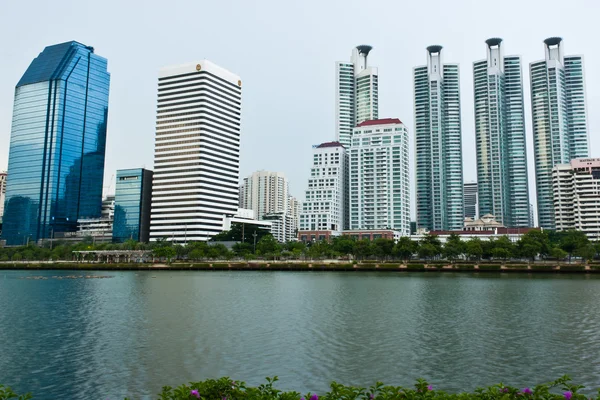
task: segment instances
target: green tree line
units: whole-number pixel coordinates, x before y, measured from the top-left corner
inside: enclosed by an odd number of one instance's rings
[[[486,241],[475,238],[464,241],[457,234],[452,234],[443,245],[436,235],[427,235],[421,240],[417,242],[408,237],[401,237],[396,243],[392,240],[380,238],[373,241],[365,240],[356,240],[348,236],[335,237],[330,241],[322,241],[310,243],[292,242],[281,244],[270,235],[263,232],[259,235],[253,236],[254,231],[249,229],[250,235],[234,244],[231,250],[219,243],[191,242],[183,245],[164,240],[145,244],[130,240],[120,244],[94,244],[90,240],[75,244],[56,242],[53,246],[49,244],[39,247],[33,244],[26,246],[0,248],[0,261],[26,261],[69,260],[73,259],[73,251],[98,250],[150,250],[155,258],[172,260],[195,260],[240,258],[251,259],[259,257],[269,259],[307,259],[342,258],[362,260],[408,260],[412,259],[429,260],[470,260],[474,261],[489,260],[535,259],[570,260],[575,257],[585,260],[600,259],[600,242],[590,242],[583,232],[575,231],[558,232],[533,230],[526,233],[516,242],[512,242],[506,235],[494,240]],[[228,231],[217,236],[212,240],[237,239],[235,232]]]

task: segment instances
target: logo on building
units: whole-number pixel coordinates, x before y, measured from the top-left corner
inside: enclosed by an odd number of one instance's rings
[[[238,80],[238,86],[241,87],[242,85],[242,84],[241,80]]]
[[[199,64],[196,65],[196,70],[199,71],[202,69],[201,65]]]

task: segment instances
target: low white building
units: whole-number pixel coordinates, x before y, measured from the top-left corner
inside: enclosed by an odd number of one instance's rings
[[[345,147],[338,142],[327,142],[313,147],[313,162],[300,218],[300,232],[319,232],[318,236],[328,237],[332,235],[340,235],[347,225],[348,195],[347,173],[348,167],[348,159]]]
[[[351,139],[349,173],[350,206],[349,225],[350,230],[378,230],[385,229],[398,231],[405,236],[410,234],[409,142],[407,128],[399,119],[389,118],[384,119],[364,121],[355,127]]]
[[[497,221],[495,216],[488,213],[480,218],[474,219],[467,216],[464,220],[464,231],[494,231],[500,228],[505,228],[501,223]]]
[[[255,215],[253,210],[249,209],[238,208],[237,214],[231,216],[227,216],[223,218],[222,230],[225,231],[231,230],[233,224],[241,224],[243,230],[246,225],[252,225],[256,226],[261,229],[271,232],[272,223],[268,221],[260,221],[255,219]]]
[[[555,226],[557,231],[573,229],[585,232],[590,240],[600,240],[600,158],[581,158],[572,160],[569,164],[560,164],[555,166],[552,171],[553,195]]]

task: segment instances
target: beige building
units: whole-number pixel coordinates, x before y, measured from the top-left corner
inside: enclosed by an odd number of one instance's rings
[[[464,231],[493,231],[499,228],[505,228],[502,224],[496,220],[494,215],[488,213],[477,220],[469,217],[465,218],[464,223]]]
[[[600,240],[600,158],[580,158],[571,160],[570,164],[560,164],[555,166],[552,171],[553,197],[555,224],[557,231],[573,229],[584,231],[591,240]]]

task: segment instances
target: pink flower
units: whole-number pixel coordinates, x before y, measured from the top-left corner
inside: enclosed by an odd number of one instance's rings
[[[427,387],[428,391],[432,391],[433,390],[432,385],[430,385]]]
[[[200,396],[199,391],[194,389],[190,393],[190,395],[195,397],[199,399],[200,399]]]
[[[566,400],[570,400],[572,397],[573,393],[570,391],[566,391],[568,392],[564,392],[563,394]]]

